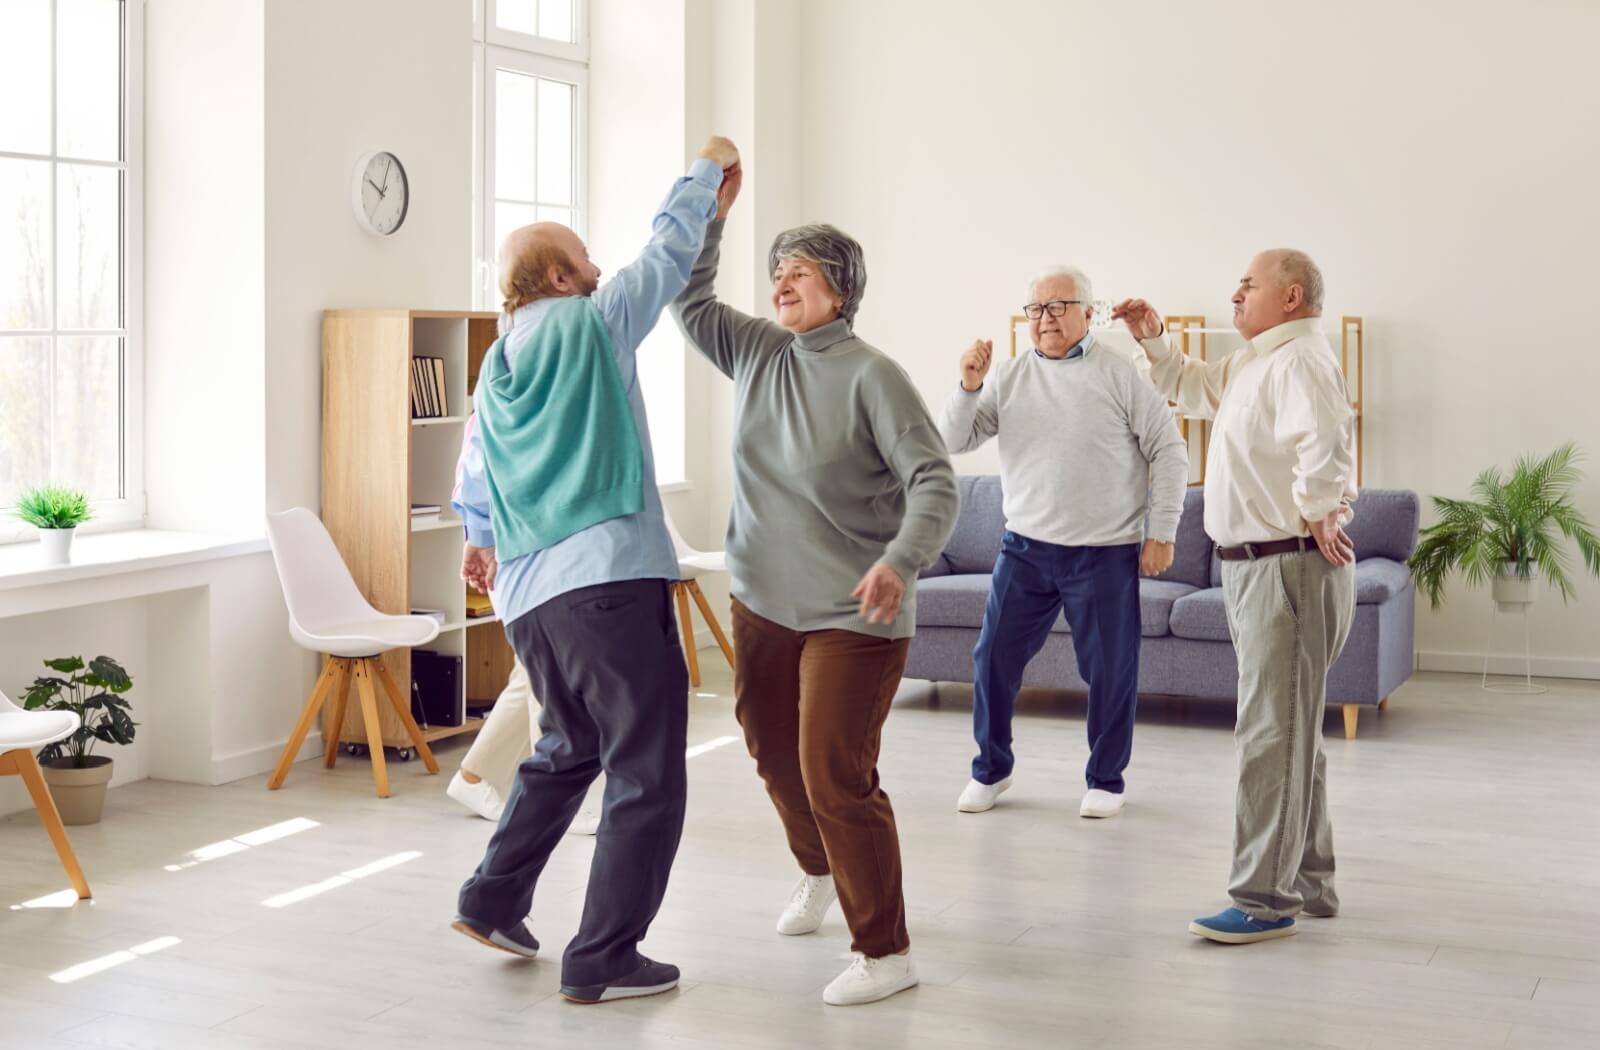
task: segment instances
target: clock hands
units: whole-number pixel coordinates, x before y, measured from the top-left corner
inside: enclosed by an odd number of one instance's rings
[[[386,196],[385,190],[372,180],[369,177],[366,181],[370,185],[378,192],[381,200],[385,198]]]

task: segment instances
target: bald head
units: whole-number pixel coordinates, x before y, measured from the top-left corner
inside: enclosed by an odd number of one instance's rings
[[[1233,298],[1235,326],[1248,340],[1285,322],[1321,316],[1324,288],[1320,270],[1306,253],[1295,249],[1275,249],[1260,253],[1251,262]]]
[[[600,270],[590,261],[585,243],[570,229],[558,223],[544,222],[518,228],[506,237],[499,251],[499,281],[504,310],[509,313],[528,303],[544,298],[592,294],[599,282]]]

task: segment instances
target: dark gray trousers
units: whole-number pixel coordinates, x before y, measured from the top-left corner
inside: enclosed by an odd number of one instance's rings
[[[581,924],[563,957],[562,982],[569,985],[601,985],[631,974],[639,965],[636,948],[660,906],[681,835],[685,808],[686,770],[687,675],[666,580],[633,580],[582,588],[554,598],[505,626],[507,637],[529,674],[539,703],[542,736],[531,757],[521,764],[503,815],[482,862],[460,891],[460,914],[496,928],[514,927],[528,915],[539,875],[576,814],[592,781],[604,769],[606,785]]]

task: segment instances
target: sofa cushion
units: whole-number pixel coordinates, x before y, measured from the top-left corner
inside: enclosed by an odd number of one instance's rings
[[[1157,579],[1140,579],[1141,637],[1151,638],[1164,636],[1169,633],[1171,612],[1176,601],[1198,590],[1194,585]]]
[[[1209,586],[1212,544],[1204,529],[1203,489],[1197,486],[1186,491],[1182,515],[1175,538],[1174,561],[1168,570],[1155,578],[1160,581],[1187,584],[1199,588]]]
[[[963,627],[975,630],[981,628],[991,585],[991,576],[986,574],[954,574],[920,579],[917,591],[917,627]],[[1141,636],[1158,637],[1168,634],[1168,623],[1173,605],[1180,598],[1195,591],[1191,585],[1142,578],[1140,587]],[[1064,617],[1058,616],[1051,629],[1052,633],[1071,633]]]
[[[1214,586],[1179,597],[1172,606],[1169,622],[1170,632],[1176,637],[1194,640],[1231,642],[1222,589]]]
[[[1404,563],[1416,546],[1420,513],[1420,501],[1417,493],[1407,490],[1366,489],[1360,492],[1353,507],[1354,516],[1346,530],[1356,549],[1358,561],[1376,557]]]
[[[1409,572],[1403,564],[1383,557],[1372,557],[1358,562],[1355,572],[1356,582],[1356,601],[1358,605],[1383,604],[1411,586]]]
[[[950,574],[991,574],[998,558],[1005,529],[1005,519],[1002,507],[1003,500],[1000,479],[997,475],[968,475],[959,478],[960,510],[955,529],[942,554],[941,558]]]

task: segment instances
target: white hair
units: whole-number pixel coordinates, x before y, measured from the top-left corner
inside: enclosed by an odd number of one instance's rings
[[[1030,283],[1026,293],[1030,301],[1036,287],[1044,281],[1060,277],[1070,278],[1073,282],[1076,296],[1085,306],[1093,305],[1094,300],[1092,284],[1086,273],[1075,267],[1062,265],[1049,268],[1036,275]]]
[[[1321,271],[1307,253],[1294,249],[1275,249],[1274,253],[1278,278],[1286,288],[1298,284],[1302,289],[1305,306],[1315,315],[1321,316],[1324,297],[1324,283]]]

